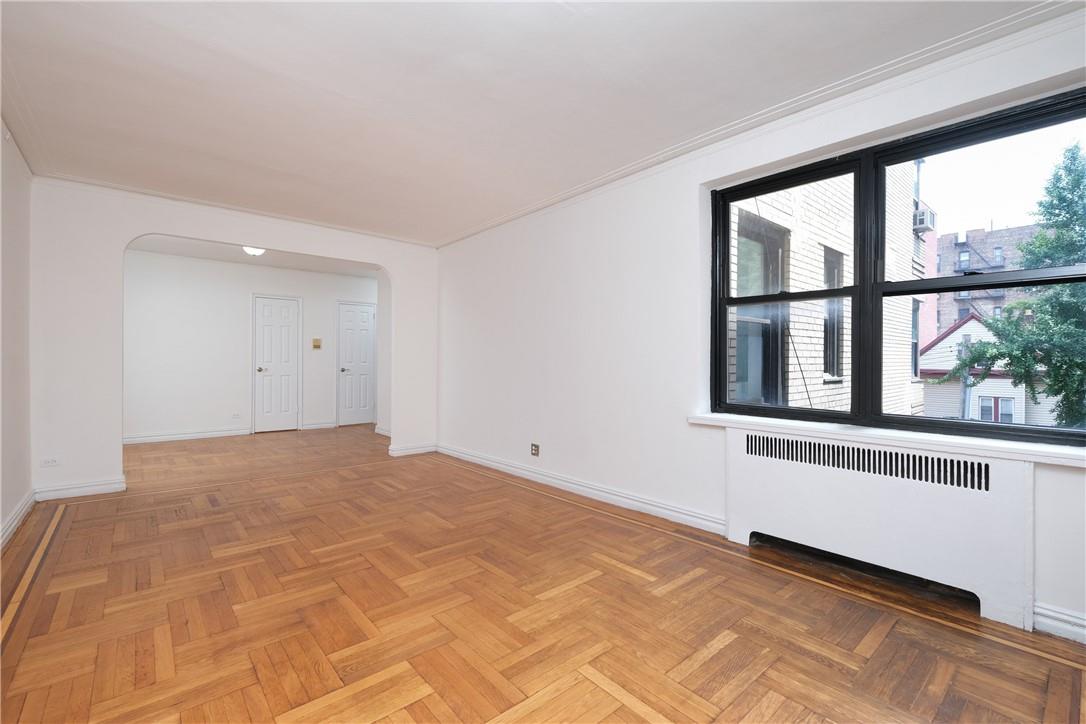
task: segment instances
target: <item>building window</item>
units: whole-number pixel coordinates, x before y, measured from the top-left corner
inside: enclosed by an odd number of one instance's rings
[[[1019,171],[1008,160],[1043,152],[1054,168],[1075,151],[1045,147],[1044,138],[1086,139],[1086,88],[1025,105],[712,193],[713,249],[712,407],[713,411],[1086,445],[1086,418],[1075,410],[1086,407],[1071,384],[1052,391],[1075,374],[1050,375],[1057,365],[1086,365],[1086,320],[1041,318],[1081,308],[1061,303],[1059,295],[1086,298],[1086,255],[1075,245],[1019,245],[1014,268],[977,272],[969,249],[956,249],[955,271],[972,273],[943,275],[916,263],[912,189],[917,159],[928,158],[929,195],[922,203],[962,225],[932,238],[986,227],[992,218],[1006,227],[1036,225],[1039,234],[1067,238],[1058,216],[1045,216],[1054,184],[1011,184]],[[957,324],[941,330],[943,314],[926,323],[924,309],[937,309],[951,299],[985,299],[1001,296],[1024,301],[1034,313],[1004,314],[999,306],[991,309],[1004,323],[955,355],[946,355],[942,336],[960,334]],[[1012,425],[1014,399],[985,393],[984,385],[1025,384],[1023,365],[1047,394],[1068,395],[1063,405],[1051,399],[1054,421]],[[945,401],[959,379],[978,397],[990,398],[988,426],[970,420],[964,399],[959,411],[918,396],[931,388]],[[991,175],[1003,174],[1019,199],[974,200],[966,195],[981,181],[1000,185]],[[989,338],[1012,328],[1006,325],[1024,325],[1018,339],[992,345]],[[1037,337],[1037,331],[1052,328],[1084,330],[1052,341]],[[1039,210],[1031,218],[1003,223],[1001,213],[1017,213],[1016,209]],[[956,305],[959,322],[969,317],[972,310],[968,303]],[[827,377],[842,377],[840,385],[814,385]],[[907,385],[911,375],[925,377],[925,385]],[[1017,348],[1032,343],[1035,354]],[[1059,125],[1059,133],[1042,131]]]
[[[1003,248],[999,246],[993,247],[993,266],[1003,266],[1004,264]]]
[[[1002,317],[1003,307],[1001,306],[994,306],[992,309],[992,316],[997,319]]]
[[[941,272],[941,254],[937,254],[936,257],[936,271],[937,273]]]
[[[834,378],[841,378],[843,370],[841,360],[844,301],[839,297],[825,299],[825,314],[823,328],[823,373]],[[824,251],[824,281],[826,289],[836,289],[842,287],[844,260],[844,255],[840,252],[826,247]]]
[[[981,396],[979,399],[979,420],[987,422],[997,422],[1005,424],[1013,424],[1014,420],[1014,398],[1004,397]]]

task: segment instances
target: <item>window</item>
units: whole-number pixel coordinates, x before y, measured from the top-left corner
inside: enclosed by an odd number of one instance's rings
[[[981,396],[979,399],[979,420],[987,422],[997,422],[1005,424],[1009,424],[1013,423],[1014,413],[1014,398],[1004,397]]]
[[[1061,186],[1047,183],[1064,163],[1073,168],[1074,142],[1086,147],[1086,90],[1080,89],[1024,106],[864,150],[713,193],[713,256],[712,401],[713,411],[1086,445],[1086,393],[1067,382],[1086,375],[1086,326],[1086,252],[1077,244],[1033,243],[1037,238],[1075,238],[1047,195]],[[919,198],[940,226],[924,236],[923,256],[915,253],[916,161],[926,162]],[[1022,387],[1021,360],[1026,360],[1043,398],[1034,407],[1028,396],[1015,422],[1014,398],[988,392]],[[1046,339],[1045,330],[1057,328],[1083,331]],[[1013,364],[1003,357],[1010,342],[1017,346]],[[945,269],[940,257],[951,253],[954,269]],[[959,322],[942,328],[947,312]]]
[[[833,297],[825,300],[825,315],[823,329],[823,373],[833,378],[840,378],[842,374],[841,354],[844,304],[840,297]],[[824,279],[827,290],[842,287],[844,255],[840,252],[829,248],[824,248]]]
[[[1003,248],[999,246],[993,247],[993,258],[992,262],[993,266],[1004,266]]]

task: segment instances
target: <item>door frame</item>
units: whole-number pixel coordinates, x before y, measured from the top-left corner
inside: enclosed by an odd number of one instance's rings
[[[252,292],[250,301],[249,328],[249,345],[250,407],[251,421],[249,434],[256,434],[255,426],[256,420],[255,401],[256,397],[255,390],[256,386],[255,367],[255,338],[254,334],[255,322],[256,300],[260,298],[297,301],[298,307],[298,357],[297,414],[297,425],[294,429],[299,430],[303,429],[304,353],[304,304],[303,297],[299,296],[279,294],[269,294]]]
[[[338,356],[340,349],[340,307],[345,304],[365,306],[371,307],[373,314],[373,323],[372,327],[373,335],[372,383],[373,419],[372,423],[360,423],[377,425],[377,387],[378,373],[377,360],[378,356],[377,351],[377,303],[345,299],[336,299],[334,315],[334,328],[336,332],[336,344],[335,351],[336,355],[333,361],[336,382],[335,387],[335,424],[337,428],[341,426],[340,415],[340,397],[341,375],[339,371],[340,364]]]

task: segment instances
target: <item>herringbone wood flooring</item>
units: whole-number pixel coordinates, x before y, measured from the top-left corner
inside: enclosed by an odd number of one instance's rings
[[[3,721],[505,721],[884,721],[1079,720],[1083,714],[1084,647],[975,620],[971,614],[835,578],[822,581],[809,565],[792,571],[706,534],[572,496],[437,454],[391,460],[383,451],[387,440],[364,427],[127,447],[126,454],[127,494],[39,505],[4,555],[4,603],[11,607],[14,588],[36,542],[58,512],[56,530],[4,641]]]

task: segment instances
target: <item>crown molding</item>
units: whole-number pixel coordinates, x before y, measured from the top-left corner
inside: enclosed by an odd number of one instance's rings
[[[954,67],[965,64],[1086,25],[1086,13],[1079,4],[1071,2],[1046,2],[962,34],[806,93],[706,132],[535,203],[460,233],[438,244],[440,249],[478,234],[681,157],[731,139],[741,134],[814,108],[824,112],[837,106],[833,102],[880,84],[886,84],[883,91],[916,82],[916,78],[903,78],[903,74],[927,70],[931,73],[942,73],[941,62],[948,62]]]

